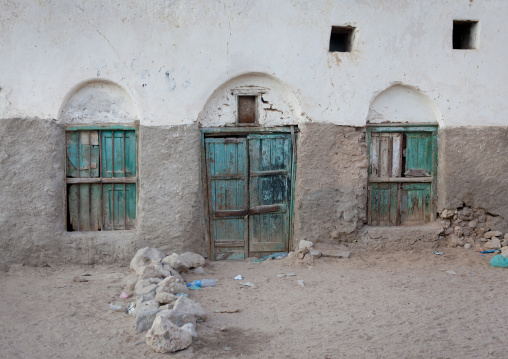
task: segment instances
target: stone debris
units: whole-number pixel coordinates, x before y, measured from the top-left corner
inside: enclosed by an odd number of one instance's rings
[[[146,248],[139,249],[136,254],[133,258],[130,263],[130,268],[136,272],[140,267],[149,266],[149,265],[158,263],[166,256],[156,248],[148,247],[144,247]]]
[[[471,208],[466,206],[458,209],[445,209],[441,212],[438,221],[444,227],[439,239],[444,241],[448,247],[463,247],[467,249],[475,247],[489,249],[501,249],[508,246],[508,232],[504,233],[504,238],[502,231],[506,231],[505,226],[501,223],[499,218],[491,215],[481,208]]]
[[[199,320],[204,320],[206,315],[205,311],[201,305],[190,299],[184,296],[180,296],[174,305],[174,310],[193,315]]]
[[[189,330],[185,330],[172,323],[167,317],[161,316],[157,316],[154,321],[152,326],[148,331],[146,335],[146,343],[155,351],[159,353],[171,353],[185,349],[192,344],[192,339],[193,337]]]
[[[183,312],[173,309],[168,309],[170,310],[166,310],[159,312],[159,315],[163,316],[169,319],[171,322],[180,327],[186,324],[187,323],[191,323],[195,324],[197,322],[197,318],[192,314]]]
[[[496,237],[491,237],[491,239],[487,242],[484,244],[484,248],[489,249],[496,249],[501,247],[501,241]]]
[[[181,256],[176,253],[174,253],[169,256],[163,258],[162,262],[169,265],[170,266],[177,271],[181,272],[183,271],[187,271],[189,267],[189,266]]]
[[[191,269],[194,273],[204,273],[203,267],[206,263],[205,259],[198,254],[190,252],[181,254],[173,253],[167,256],[156,248],[146,247],[138,250],[136,254],[131,261],[130,268],[135,272],[123,278],[124,294],[134,293],[137,302],[130,303],[124,313],[136,315],[135,332],[148,331],[146,335],[146,342],[154,351],[162,353],[173,352],[187,348],[192,342],[192,338],[197,338],[196,324],[205,320],[206,313],[202,306],[188,297],[188,289],[179,272],[186,272]]]
[[[180,257],[187,263],[188,267],[188,269],[200,267],[204,266],[206,262],[204,257],[198,254],[191,252],[186,252],[180,255]]]
[[[170,304],[175,302],[178,298],[176,295],[166,292],[162,291],[160,292],[158,292],[155,297],[155,300],[161,304]]]
[[[190,333],[193,338],[197,338],[198,336],[195,327],[196,326],[192,323],[187,323],[182,326],[181,329]]]
[[[312,247],[313,246],[313,242],[312,241],[300,240],[298,248],[301,250],[304,249],[308,249]]]
[[[501,237],[503,233],[499,231],[489,231],[484,234],[485,239],[486,238],[489,239],[493,237]]]

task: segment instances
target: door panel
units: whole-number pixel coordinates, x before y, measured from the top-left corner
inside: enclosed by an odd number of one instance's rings
[[[249,255],[264,255],[287,250],[289,239],[289,230],[290,218],[288,209],[291,186],[291,166],[292,144],[290,135],[250,135],[249,140],[250,180],[249,238]]]
[[[246,138],[206,138],[205,143],[210,219],[210,232],[212,244],[212,255],[215,260],[224,259],[237,259],[274,253],[288,250],[290,214],[292,155],[292,144],[290,135],[251,135]]]
[[[212,240],[212,255],[214,259],[239,259],[247,257],[247,246],[248,226],[247,222],[248,206],[247,177],[247,140],[243,138],[209,138],[205,140],[207,174],[209,190],[210,227]]]
[[[406,225],[414,225],[423,224],[430,221],[431,217],[431,183],[423,183],[419,184],[406,184],[401,186],[402,190],[401,197],[401,224]]]

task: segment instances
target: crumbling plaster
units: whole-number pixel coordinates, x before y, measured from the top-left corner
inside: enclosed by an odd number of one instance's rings
[[[2,118],[58,118],[60,106],[69,90],[86,79],[94,78],[110,80],[130,90],[146,125],[162,126],[194,123],[212,93],[228,80],[249,72],[263,72],[278,78],[292,90],[304,116],[312,121],[354,126],[364,126],[372,97],[397,82],[417,87],[434,101],[443,114],[443,126],[484,125],[503,125],[508,113],[502,94],[506,93],[508,70],[503,62],[506,50],[501,44],[508,42],[508,32],[503,30],[508,8],[503,0],[467,1],[463,0],[386,2],[377,0],[343,1],[237,1],[101,1],[97,0],[43,1],[19,0],[2,2],[0,16],[0,46],[3,50],[0,82],[1,92],[10,94],[8,101],[0,101]],[[453,19],[477,19],[481,23],[480,49],[468,51],[451,49]],[[356,47],[352,53],[328,53],[330,25],[349,25],[357,27]]]

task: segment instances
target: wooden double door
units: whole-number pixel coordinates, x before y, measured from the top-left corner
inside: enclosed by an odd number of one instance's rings
[[[259,256],[288,250],[290,237],[293,170],[293,150],[291,134],[255,134],[232,137],[213,137],[205,138],[205,156],[207,175],[207,184],[209,227],[212,257],[216,260],[227,259],[242,259],[251,256]]]

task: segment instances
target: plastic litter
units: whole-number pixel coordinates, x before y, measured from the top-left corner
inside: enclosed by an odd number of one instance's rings
[[[479,253],[485,254],[488,253],[494,253],[498,251],[496,250],[484,250]]]
[[[132,302],[128,304],[125,310],[125,313],[128,314],[132,314],[134,311],[135,307],[135,303],[133,302]]]
[[[443,255],[444,253],[445,252],[435,250],[433,253],[433,254],[438,255]]]
[[[277,274],[277,277],[280,278],[287,276],[284,274]]]
[[[110,303],[110,309],[111,309],[118,312],[123,311],[123,309],[122,305],[118,305],[116,304]]]
[[[180,297],[183,296],[188,297],[188,294],[184,293],[180,293],[176,294],[176,297]]]
[[[508,268],[508,258],[507,258],[500,254],[497,255],[491,258],[491,265],[495,267],[497,267]]]
[[[236,275],[238,276],[234,277],[234,280],[242,280],[245,278],[241,275]]]
[[[298,284],[303,287],[305,286],[304,281],[302,280],[298,280]]]
[[[251,287],[255,286],[256,285],[250,282],[242,283],[244,282],[240,283],[241,285]]]
[[[204,287],[211,287],[215,286],[216,280],[214,279],[205,279],[201,280],[197,280],[190,282],[192,283],[187,283],[187,287],[188,287],[191,289],[198,289]]]
[[[239,312],[239,310],[237,307],[236,309],[226,310],[216,310],[213,312],[218,313],[234,313]]]
[[[288,253],[286,252],[279,252],[267,256],[263,256],[263,258],[251,261],[254,262],[261,262],[268,259],[280,259],[284,258],[288,256]]]
[[[122,292],[119,297],[119,298],[124,299],[125,299],[129,298],[129,295],[127,294],[128,293]]]
[[[89,273],[86,273],[82,274],[82,276],[91,276],[91,274]]]
[[[452,275],[455,275],[457,273],[451,270],[449,270],[445,272]]]
[[[285,275],[289,277],[290,276],[296,276],[296,274],[294,273],[288,273]]]

